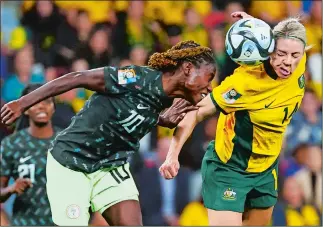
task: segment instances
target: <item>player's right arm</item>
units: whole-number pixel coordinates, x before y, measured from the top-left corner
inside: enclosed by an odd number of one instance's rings
[[[99,92],[104,92],[106,88],[104,76],[104,68],[99,68],[91,70],[76,72],[72,72],[64,75],[56,79],[49,82],[32,92],[18,99],[8,103],[3,106],[1,110],[1,116],[2,122],[8,125],[14,122],[22,113],[24,111],[35,104],[40,102],[50,97],[58,95],[75,88],[82,87],[91,90]]]
[[[212,100],[211,95],[209,95],[196,105],[200,108],[198,110],[192,111],[187,113],[184,118],[178,125],[174,133],[168,153],[165,161],[159,170],[162,176],[167,179],[171,179],[177,175],[179,168],[178,156],[184,144],[191,134],[197,124],[207,118],[215,114],[216,108]]]

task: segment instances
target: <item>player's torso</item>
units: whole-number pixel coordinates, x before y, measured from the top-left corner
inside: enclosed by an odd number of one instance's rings
[[[12,152],[11,159],[12,167],[12,176],[14,179],[21,178],[28,178],[32,181],[33,187],[28,189],[20,196],[16,197],[13,208],[13,219],[12,221],[14,225],[48,225],[52,224],[50,208],[46,191],[46,165],[48,148],[55,135],[50,139],[37,139],[31,136],[25,130],[18,132],[19,134],[11,143],[12,149],[5,152]]]
[[[61,134],[57,139],[53,151],[53,157],[58,158],[55,154],[57,149],[65,153],[67,161],[63,164],[71,168],[82,168],[86,171],[92,172],[96,169],[103,165],[107,166],[124,164],[130,154],[139,149],[139,140],[151,130],[157,123],[159,114],[165,107],[165,102],[161,101],[162,91],[162,81],[161,74],[152,73],[154,75],[149,74],[137,75],[136,83],[130,84],[126,88],[118,87],[111,87],[116,92],[113,94],[103,95],[95,93],[88,101],[80,112],[74,118],[70,126],[65,130]],[[77,152],[77,156],[73,155]]]
[[[249,89],[248,94],[248,107],[246,110],[234,112],[227,115],[221,114],[218,123],[217,139],[222,139],[226,142],[218,147],[224,152],[222,161],[229,163],[239,163],[240,167],[248,172],[261,172],[269,168],[276,160],[281,150],[284,133],[293,115],[298,109],[301,103],[304,93],[305,79],[303,74],[297,75],[293,75],[288,79],[283,80],[279,78],[274,79],[263,73],[257,76],[250,75],[247,77]]]

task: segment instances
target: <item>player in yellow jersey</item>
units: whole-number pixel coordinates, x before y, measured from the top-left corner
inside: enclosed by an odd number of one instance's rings
[[[193,130],[197,123],[214,114],[217,110],[221,111],[216,132],[216,141],[210,142],[202,163],[202,176],[203,180],[202,191],[204,204],[208,211],[209,226],[236,225],[265,225],[269,224],[273,208],[277,200],[277,190],[278,158],[282,145],[284,133],[293,115],[299,109],[304,93],[305,80],[304,75],[306,60],[305,50],[306,46],[306,36],[304,26],[296,19],[286,19],[278,24],[273,30],[276,42],[276,47],[269,60],[258,66],[241,66],[234,71],[233,75],[228,77],[205,98],[198,105],[200,109],[188,113],[178,126],[174,134],[167,158],[160,170],[163,177],[170,179],[176,176],[179,168],[178,155],[183,145]],[[245,18],[250,16],[244,13],[234,13],[233,16],[239,16]]]

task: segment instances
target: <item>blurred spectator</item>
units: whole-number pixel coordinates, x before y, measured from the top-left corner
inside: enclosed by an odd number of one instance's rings
[[[305,202],[315,205],[318,209],[322,210],[322,152],[321,147],[317,146],[309,146],[305,155],[305,164],[306,168],[304,168],[299,171],[294,175],[296,180],[300,186],[304,194],[304,198]]]
[[[295,113],[293,117],[286,133],[288,143],[287,150],[290,151],[300,144],[303,143],[318,144],[322,144],[322,112],[320,111],[321,105],[313,90],[309,89],[306,89],[304,97],[301,105],[299,111]]]
[[[52,67],[48,67],[45,71],[45,77],[47,82],[48,82],[57,78],[57,75],[56,68]]]
[[[126,58],[121,60],[120,59],[119,66],[120,67],[122,67],[127,66],[133,64],[131,60]]]
[[[93,30],[94,25],[91,21],[89,17],[88,12],[84,10],[79,10],[78,12],[76,24],[76,28],[78,33],[78,38],[81,43],[85,43],[89,40],[91,31]]]
[[[185,11],[185,20],[186,22],[183,31],[183,35],[182,33],[183,40],[193,40],[202,45],[203,46],[208,46],[208,35],[201,21],[201,18],[194,8],[187,8]]]
[[[304,200],[304,193],[298,183],[295,177],[290,177],[285,180],[283,188],[283,196],[284,202],[279,202],[274,208],[272,222],[272,226],[317,226],[321,224],[320,216],[320,211],[311,204],[306,204]]]
[[[207,209],[205,208],[203,203],[201,199],[200,201],[194,201],[189,203],[184,209],[180,217],[180,218],[179,222],[180,226],[208,226],[208,216]]]
[[[31,9],[24,14],[21,20],[22,25],[26,26],[28,30],[32,31],[32,41],[34,45],[35,51],[35,56],[36,62],[42,63],[45,67],[52,66],[54,62],[55,53],[53,48],[56,41],[57,30],[63,19],[62,15],[59,12],[59,8],[52,2],[54,1],[45,0],[43,1],[38,1],[33,5]]]
[[[171,140],[170,138],[165,137],[157,141],[157,152],[149,153],[152,157],[148,158],[146,156],[144,166],[135,176],[136,181],[140,195],[139,194],[143,218],[143,225],[160,225],[176,226],[178,225],[179,215],[182,211],[189,201],[188,195],[190,171],[186,167],[181,167],[177,176],[174,180],[166,180],[162,178],[158,170],[160,166],[165,160]],[[147,184],[149,181],[149,187]]]
[[[305,24],[307,36],[307,41],[308,45],[312,45],[312,48],[308,52],[309,55],[308,60],[308,69],[311,75],[311,85],[318,96],[322,101],[322,8],[321,10],[322,5],[322,1],[313,1],[311,8],[310,18],[308,22]]]
[[[78,34],[77,32],[76,25],[78,18],[78,14],[77,9],[73,8],[72,8],[65,11],[65,19],[60,25],[58,28],[57,32],[56,47],[56,51],[55,66],[60,66],[67,67],[70,63],[72,59],[74,56],[74,50],[80,42],[78,38]]]
[[[166,29],[168,37],[168,41],[169,47],[168,45],[167,49],[175,45],[183,40],[182,35],[182,28],[180,26],[176,25],[168,25]]]
[[[20,22],[19,21],[18,12],[17,10],[20,4],[20,2],[16,1],[1,1],[1,43],[7,46],[9,45],[10,39],[11,34],[14,29],[19,26]]]
[[[250,12],[252,16],[256,17],[265,21],[269,24],[273,26],[277,24],[280,21],[284,19],[289,16],[295,16],[300,15],[301,11],[302,4],[301,1],[252,1],[251,7],[251,11]],[[276,9],[281,9],[279,10]]]
[[[89,68],[95,68],[102,67],[106,66],[110,64],[111,58],[110,51],[111,51],[110,47],[108,30],[103,26],[100,26],[93,28],[89,37],[89,43],[81,46],[76,50],[75,59],[84,59],[88,62]]]
[[[152,21],[144,16],[144,8],[146,3],[143,1],[131,1],[128,6],[127,13],[123,12],[117,12],[117,23],[115,26],[113,39],[114,55],[123,58],[127,57],[132,47],[137,45],[141,45],[150,52],[154,52],[155,48],[163,44],[167,40],[167,36],[157,21]]]
[[[226,56],[225,45],[225,35],[224,31],[222,27],[216,27],[210,31],[210,46],[213,51],[215,59],[216,65],[217,63],[216,75],[215,79],[217,83],[219,80],[218,78],[221,73],[223,70],[225,63]]]
[[[232,24],[236,22],[239,19],[235,18],[232,18],[231,15],[233,12],[240,11],[245,11],[244,7],[241,1],[235,0],[231,0],[233,1],[227,1],[225,5],[224,13],[224,17],[225,19],[223,24],[224,28],[224,34],[226,34],[226,33]],[[224,64],[222,67],[222,71],[219,72],[218,77],[218,84],[219,84],[228,76],[230,76],[239,65],[236,63],[225,53],[224,61],[223,59]]]
[[[142,46],[138,46],[140,45],[133,47],[129,55],[130,59],[130,61],[133,63],[131,64],[142,66],[147,65],[148,55],[148,53],[146,49]]]
[[[31,47],[27,45],[22,49],[17,52],[14,58],[14,63],[15,73],[9,76],[4,82],[2,89],[2,97],[5,102],[11,101],[20,97],[21,93],[25,86],[29,83],[41,83],[45,82],[44,75],[40,74],[36,74],[32,72],[34,63],[33,53]]]

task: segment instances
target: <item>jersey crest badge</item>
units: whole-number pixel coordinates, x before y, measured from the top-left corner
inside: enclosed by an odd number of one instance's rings
[[[121,85],[125,85],[127,84],[136,82],[136,74],[134,69],[121,69],[119,70],[118,71],[118,83]]]
[[[299,88],[303,89],[305,86],[305,77],[303,73],[299,78],[298,81]]]
[[[225,190],[222,197],[224,200],[236,200],[236,192],[235,192],[231,189],[229,188]]]
[[[222,96],[225,100],[227,103],[232,104],[239,98],[241,97],[241,93],[240,95],[234,88],[222,94]]]

